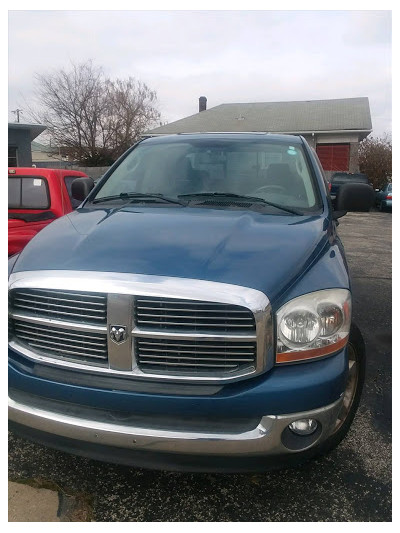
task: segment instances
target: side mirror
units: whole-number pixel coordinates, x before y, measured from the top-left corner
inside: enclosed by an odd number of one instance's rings
[[[338,218],[344,215],[348,211],[361,212],[368,212],[375,202],[375,191],[371,186],[363,183],[347,183],[349,184],[344,184],[339,187],[335,201],[335,205],[334,218]]]
[[[94,182],[92,178],[86,177],[80,177],[82,178],[77,178],[72,182],[71,187],[71,193],[73,198],[77,200],[82,201],[86,198],[94,186]]]

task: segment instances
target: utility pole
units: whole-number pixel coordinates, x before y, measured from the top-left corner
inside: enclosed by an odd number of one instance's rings
[[[20,121],[20,114],[22,114],[22,109],[17,108],[16,110],[12,110],[12,114],[13,112],[15,116],[16,114],[16,122],[19,123]]]

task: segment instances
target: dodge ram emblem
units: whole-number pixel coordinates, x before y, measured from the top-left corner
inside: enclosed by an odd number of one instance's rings
[[[114,326],[110,326],[109,334],[112,341],[116,343],[116,344],[120,344],[126,341],[127,337],[127,328],[126,326],[118,325],[112,325]]]

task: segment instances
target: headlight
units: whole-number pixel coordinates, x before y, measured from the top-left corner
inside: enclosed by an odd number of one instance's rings
[[[276,359],[277,363],[282,363],[306,360],[327,355],[344,347],[347,343],[351,321],[351,296],[349,291],[345,289],[326,289],[301,296],[290,301],[281,307],[277,313],[277,354]]]

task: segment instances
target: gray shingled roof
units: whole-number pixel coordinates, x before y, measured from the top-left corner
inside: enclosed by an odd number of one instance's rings
[[[151,130],[146,133],[159,134],[201,132],[215,132],[219,131],[230,132],[263,131],[278,133],[299,133],[329,131],[352,130],[370,132],[372,128],[368,97],[342,99],[283,102],[237,103],[223,104],[196,114]]]

